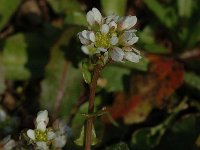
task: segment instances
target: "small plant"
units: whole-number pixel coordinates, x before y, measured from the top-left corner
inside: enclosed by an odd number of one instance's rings
[[[127,60],[133,62],[138,63],[141,57],[140,52],[132,46],[140,39],[136,35],[136,30],[133,28],[137,21],[137,16],[131,16],[121,17],[114,15],[103,17],[97,8],[93,8],[92,10],[87,13],[86,17],[89,25],[88,29],[78,33],[79,39],[83,45],[81,48],[84,53],[90,56],[87,64],[85,62],[85,66],[89,66],[83,68],[83,76],[86,82],[90,84],[90,91],[89,102],[88,115],[85,132],[85,150],[90,150],[92,141],[92,133],[94,132],[93,125],[93,121],[94,117],[90,117],[94,112],[94,104],[97,82],[101,71],[108,63],[113,62],[123,62]],[[86,70],[91,67],[92,65],[93,70]],[[89,78],[86,76],[90,76]],[[98,117],[98,112],[97,115]]]

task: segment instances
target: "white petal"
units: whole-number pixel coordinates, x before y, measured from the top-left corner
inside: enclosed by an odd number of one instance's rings
[[[129,61],[136,63],[138,63],[141,57],[141,56],[136,54],[133,52],[126,52],[125,55],[125,59],[127,59]]]
[[[87,30],[83,30],[81,33],[81,36],[82,34],[83,38],[88,39],[88,35],[87,37],[88,33],[88,31]]]
[[[132,28],[136,23],[137,21],[137,17],[135,16],[128,16],[124,18],[122,22],[120,27],[122,31],[123,30],[128,30]]]
[[[99,51],[104,52],[105,52],[108,50],[102,47],[100,47],[96,49]]]
[[[107,24],[103,24],[101,27],[100,31],[105,34],[107,34],[109,31],[109,26]]]
[[[112,60],[117,61],[122,61],[124,56],[124,53],[122,49],[121,48],[115,47],[111,52],[111,56]]]
[[[110,41],[111,45],[116,45],[118,43],[119,39],[115,36],[111,38]]]
[[[49,148],[46,143],[47,142],[37,142],[36,144],[38,149],[41,150],[49,150]]]
[[[49,120],[48,116],[48,112],[49,111],[45,110],[43,111],[38,112],[36,120],[36,124],[40,122],[45,122],[47,126]]]
[[[47,134],[48,140],[51,140],[55,138],[55,133],[51,131],[50,130]]]
[[[27,132],[27,135],[30,139],[35,140],[35,131],[31,129],[30,128]]]
[[[89,45],[91,42],[90,41],[86,39],[81,36],[79,36],[80,42],[85,45]]]
[[[95,42],[95,36],[94,32],[90,32],[89,35],[90,40],[93,42]]]
[[[88,25],[92,25],[91,26],[95,24],[95,20],[93,14],[93,12],[91,11],[89,11],[86,16],[87,20],[87,22],[90,24]]]
[[[38,122],[36,125],[36,128],[44,132],[46,130],[46,126],[45,122],[41,121],[42,122]]]
[[[94,17],[95,21],[97,21],[100,25],[102,20],[102,15],[101,14],[97,8],[93,8],[92,11],[94,13]]]
[[[126,46],[129,46],[135,44],[138,40],[140,38],[136,37],[133,37],[132,39],[128,41],[128,45]]]
[[[107,17],[106,18],[106,23],[108,24],[112,21],[117,22],[119,18],[120,17],[115,15],[111,15]]]
[[[88,47],[86,46],[81,46],[81,49],[84,53],[88,55],[89,53]]]
[[[117,29],[117,24],[113,21],[109,23],[109,25],[110,29],[114,30]]]

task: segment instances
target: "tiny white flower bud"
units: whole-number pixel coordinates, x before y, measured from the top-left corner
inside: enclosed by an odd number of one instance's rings
[[[101,27],[100,31],[105,34],[107,34],[109,31],[109,26],[107,24],[103,24]]]

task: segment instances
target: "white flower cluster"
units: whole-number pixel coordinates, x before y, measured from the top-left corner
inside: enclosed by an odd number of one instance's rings
[[[81,32],[78,33],[79,38],[81,42],[83,45],[81,48],[84,53],[89,55],[93,55],[99,53],[103,54],[104,55],[106,59],[110,58],[114,61],[122,62],[122,61],[126,60],[137,63],[141,59],[140,52],[133,47],[133,43],[134,45],[138,40],[138,38],[135,33],[137,31],[132,28],[136,24],[137,20],[136,16],[131,16],[121,17],[114,15],[113,15],[103,18],[101,14],[97,8],[93,8],[92,10],[87,13],[87,21],[89,24],[89,30],[85,30]]]
[[[38,113],[35,124],[36,125],[36,129],[34,130],[30,129],[27,131],[27,135],[30,139],[32,143],[36,146],[38,150],[48,150],[50,145],[53,144],[54,147],[57,148],[61,148],[65,146],[67,138],[65,137],[67,136],[62,136],[59,134],[63,134],[63,130],[58,128],[54,129],[56,130],[55,132],[53,128],[47,128],[47,125],[49,121],[48,115],[48,111],[46,110],[38,112]],[[62,145],[55,144],[58,143],[57,141],[61,141],[59,142],[62,143]],[[61,127],[60,125],[59,127]]]

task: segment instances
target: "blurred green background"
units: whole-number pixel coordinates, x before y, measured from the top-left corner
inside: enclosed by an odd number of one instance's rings
[[[139,41],[134,47],[142,52],[142,59],[138,64],[128,63],[113,63],[104,69],[98,82],[98,87],[95,107],[96,111],[107,105],[109,112],[118,125],[116,126],[105,116],[96,119],[95,124],[96,133],[101,142],[93,148],[97,150],[191,150],[196,150],[200,149],[200,59],[200,0],[195,0],[0,0],[0,140],[10,134],[14,140],[18,140],[21,130],[34,127],[33,120],[39,110],[47,109],[52,120],[58,117],[63,118],[71,129],[65,149],[78,150],[83,148],[75,145],[73,141],[79,136],[84,119],[80,114],[87,112],[88,86],[83,80],[80,64],[87,56],[83,54],[80,48],[81,44],[77,37],[77,33],[87,28],[86,15],[87,11],[94,7],[98,8],[104,16],[115,14],[120,16],[131,15],[136,15],[138,19],[136,26]]]

